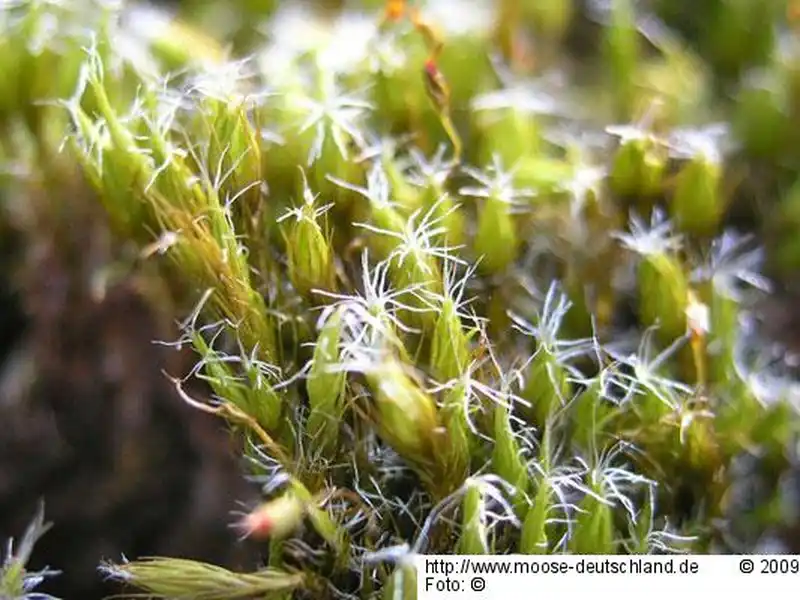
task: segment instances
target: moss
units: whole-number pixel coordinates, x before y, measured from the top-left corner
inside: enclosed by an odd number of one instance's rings
[[[415,8],[397,1],[361,9],[260,6],[258,11],[219,2],[195,10],[186,2],[183,21],[85,0],[73,3],[17,2],[2,23],[9,52],[0,54],[7,87],[0,113],[0,150],[28,173],[3,177],[5,210],[65,180],[97,196],[116,248],[130,249],[129,272],[169,289],[169,316],[181,322],[180,343],[196,351],[196,365],[172,379],[185,402],[228,421],[251,476],[264,483],[264,505],[302,490],[303,508],[265,549],[269,571],[238,573],[175,558],[107,566],[105,571],[127,584],[161,597],[197,594],[227,599],[227,584],[286,599],[333,597],[333,589],[365,598],[406,587],[407,564],[382,561],[399,547],[437,553],[705,551],[780,525],[779,482],[797,465],[775,459],[761,486],[768,509],[745,516],[729,496],[739,483],[734,463],[743,452],[780,456],[797,436],[796,391],[779,368],[761,368],[766,346],[752,327],[755,302],[775,289],[763,274],[760,247],[743,254],[730,209],[742,195],[733,164],[757,169],[769,191],[800,168],[783,137],[758,135],[759,123],[787,131],[800,125],[795,48],[774,38],[789,25],[779,3],[713,3],[702,31],[664,2],[651,13],[628,2],[612,3],[606,15],[541,3],[476,2],[465,12],[436,0]],[[774,232],[766,269],[796,264],[795,231],[775,226],[776,215],[792,216],[793,188],[779,199],[764,193],[747,227],[753,233]],[[590,16],[602,24],[602,50],[589,57],[572,51],[569,31],[586,26]],[[214,392],[210,404],[196,399],[181,385],[188,378],[204,379]],[[776,87],[760,91],[746,70],[756,64]],[[738,41],[745,28],[757,42],[749,55]],[[378,581],[364,585],[364,558]]]

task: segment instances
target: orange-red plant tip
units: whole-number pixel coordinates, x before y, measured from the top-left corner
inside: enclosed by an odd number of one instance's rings
[[[396,22],[403,18],[406,12],[405,0],[387,0],[385,11],[385,17],[387,21]]]
[[[236,527],[244,538],[250,538],[262,540],[269,537],[274,528],[274,521],[268,510],[258,509],[246,515],[237,523]]]
[[[433,78],[438,77],[439,73],[438,66],[437,68],[435,61],[431,58],[427,58],[424,64],[425,70],[429,77]]]
[[[426,87],[427,92],[433,99],[440,111],[446,110],[449,100],[449,90],[446,80],[436,64],[433,58],[428,58],[424,64],[424,71]]]
[[[293,493],[287,493],[282,496],[268,501],[253,510],[242,518],[237,525],[243,539],[250,538],[261,540],[272,538],[281,539],[292,533],[302,522],[305,512],[305,503]]]

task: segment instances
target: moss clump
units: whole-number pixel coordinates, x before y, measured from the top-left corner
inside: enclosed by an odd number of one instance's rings
[[[264,505],[245,516],[243,535],[264,538],[265,571],[243,574],[180,559],[139,560],[103,569],[123,582],[158,597],[232,598],[247,594],[273,598],[378,597],[414,597],[407,558],[417,553],[585,553],[737,551],[790,524],[781,509],[781,481],[796,465],[787,450],[797,440],[796,391],[778,370],[760,368],[751,327],[753,306],[797,259],[792,230],[774,228],[775,215],[792,215],[799,164],[786,136],[759,136],[760,122],[788,133],[800,123],[794,40],[780,3],[714,3],[703,31],[694,31],[670,3],[611,2],[601,14],[586,14],[574,3],[471,2],[468,11],[442,1],[369,3],[353,8],[288,4],[258,12],[219,1],[196,12],[186,3],[183,22],[135,5],[17,1],[3,17],[0,145],[2,155],[25,170],[4,174],[6,188],[45,188],[57,199],[64,182],[85,180],[86,197],[102,204],[114,245],[136,249],[129,270],[166,282],[181,329],[179,342],[197,351],[196,369],[173,376],[182,400],[230,422],[251,476],[264,483]],[[757,490],[768,509],[746,515],[736,499],[742,454],[770,463]],[[184,377],[203,378],[214,393],[212,403],[199,402],[184,390]],[[604,51],[582,57],[571,30],[592,31]],[[762,275],[763,250],[746,235],[777,231]],[[750,57],[734,39],[747,26],[758,43]],[[743,186],[741,172],[758,172],[762,187]],[[754,66],[774,84],[756,89]],[[26,196],[3,194],[4,210]]]

